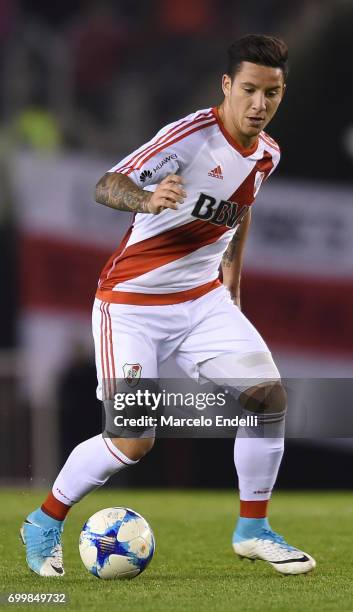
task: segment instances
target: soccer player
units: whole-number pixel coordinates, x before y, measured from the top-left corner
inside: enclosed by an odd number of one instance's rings
[[[132,211],[135,215],[131,228],[104,268],[100,278],[93,310],[93,332],[95,344],[99,399],[104,399],[111,380],[135,375],[150,378],[158,378],[158,365],[173,354],[187,375],[215,381],[226,378],[239,390],[239,400],[245,415],[257,414],[260,427],[239,427],[235,441],[234,456],[240,491],[240,511],[233,537],[233,547],[238,556],[268,561],[277,571],[286,574],[306,573],[316,566],[313,558],[289,544],[269,526],[267,508],[282,457],[286,400],[279,373],[265,342],[240,310],[240,280],[244,246],[249,228],[253,203],[260,186],[276,168],[280,157],[279,145],[263,130],[276,112],[283,98],[288,68],[288,50],[283,40],[263,35],[248,35],[233,43],[228,50],[228,67],[222,79],[223,100],[219,107],[200,110],[161,129],[154,138],[121,161],[102,177],[96,186],[96,201],[117,210]],[[72,451],[42,506],[29,514],[21,529],[29,567],[41,576],[60,576],[64,574],[61,537],[65,518],[71,507],[91,491],[102,485],[115,473],[137,463],[154,446],[153,430],[149,435],[133,438],[96,436],[81,443]],[[219,279],[220,262],[223,270],[223,285]],[[270,426],[271,436],[264,435]]]

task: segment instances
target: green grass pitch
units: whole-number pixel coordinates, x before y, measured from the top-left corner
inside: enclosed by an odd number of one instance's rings
[[[1,592],[65,592],[70,600],[63,608],[69,611],[94,610],[124,612],[195,611],[280,612],[353,611],[353,560],[352,556],[353,522],[353,496],[350,492],[276,493],[272,501],[271,516],[272,527],[285,536],[288,541],[312,554],[317,560],[317,569],[308,575],[283,577],[263,562],[240,561],[233,553],[230,544],[237,504],[236,494],[226,491],[174,491],[105,489],[91,494],[72,510],[66,525],[63,542],[66,574],[62,579],[42,579],[30,572],[24,562],[24,551],[18,535],[19,528],[24,516],[42,501],[44,495],[26,490],[4,490],[0,492],[0,534]],[[89,574],[82,565],[78,551],[78,538],[82,525],[89,516],[100,509],[114,505],[128,506],[139,512],[150,522],[156,536],[156,553],[150,565],[144,573],[130,581],[102,581]],[[27,605],[20,608],[54,610],[61,606]],[[2,608],[8,610],[16,606],[12,604]]]

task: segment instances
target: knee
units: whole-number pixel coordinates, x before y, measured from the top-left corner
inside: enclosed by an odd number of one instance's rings
[[[269,413],[285,414],[287,402],[287,397],[285,389],[280,382],[275,382],[271,383],[265,383],[249,388],[240,395],[239,400],[241,406],[247,410],[262,414]]]
[[[152,448],[154,444],[155,439],[153,436],[148,438],[112,438],[111,440],[114,445],[127,457],[133,461],[137,461],[144,457]]]

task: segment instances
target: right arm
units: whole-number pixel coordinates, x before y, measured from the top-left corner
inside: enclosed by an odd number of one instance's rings
[[[128,211],[136,213],[145,213],[158,214],[166,208],[177,209],[177,203],[182,203],[186,194],[182,187],[182,180],[180,176],[173,174],[166,176],[158,185],[154,192],[141,189],[126,175],[114,172],[107,172],[99,181],[96,186],[95,195],[95,200],[99,203],[106,205],[117,210]]]

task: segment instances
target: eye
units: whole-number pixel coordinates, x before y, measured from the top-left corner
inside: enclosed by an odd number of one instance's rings
[[[278,95],[278,91],[271,91],[267,93],[267,96],[273,98],[277,96]]]
[[[244,88],[244,90],[245,92],[250,94],[253,93],[253,89],[249,88]]]

